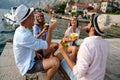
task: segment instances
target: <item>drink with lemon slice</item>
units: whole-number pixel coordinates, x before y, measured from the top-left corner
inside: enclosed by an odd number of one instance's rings
[[[78,33],[71,33],[70,36],[71,39],[78,39],[79,38]]]
[[[44,26],[44,28],[48,29],[49,28],[49,24],[47,23],[45,23]]]
[[[68,44],[66,40],[64,39],[62,39],[61,42],[62,46],[67,47],[68,47]]]

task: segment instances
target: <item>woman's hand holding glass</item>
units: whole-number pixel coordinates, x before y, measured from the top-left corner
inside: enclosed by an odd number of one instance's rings
[[[60,43],[61,43],[63,47],[68,47],[68,41],[63,38]]]
[[[71,33],[70,35],[70,39],[73,41],[77,40],[79,37],[77,33]]]

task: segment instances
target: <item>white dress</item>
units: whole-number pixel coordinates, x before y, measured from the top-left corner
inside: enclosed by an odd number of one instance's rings
[[[71,25],[70,27],[68,27],[65,33],[65,37],[66,35],[69,40],[70,38],[70,34],[75,33],[77,33],[79,38],[80,33],[80,27],[76,28],[75,32],[74,33],[73,29]],[[69,45],[72,45],[74,43],[72,42],[71,41]],[[75,42],[77,45],[77,40]]]

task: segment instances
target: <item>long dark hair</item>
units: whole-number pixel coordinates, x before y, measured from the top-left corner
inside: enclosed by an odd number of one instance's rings
[[[79,22],[77,18],[78,17],[72,17],[76,19],[77,23],[77,29],[79,25]],[[69,27],[72,26],[71,21],[70,19],[70,22]]]

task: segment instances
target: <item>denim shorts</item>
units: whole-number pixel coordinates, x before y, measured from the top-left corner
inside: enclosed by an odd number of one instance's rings
[[[72,80],[77,80],[77,79],[68,65],[65,60],[64,58],[61,62],[61,65],[62,67],[70,78]]]
[[[42,49],[41,49],[37,51],[42,57],[45,57]],[[39,60],[36,55],[34,59],[35,61]]]
[[[30,74],[38,72],[45,72],[44,68],[43,67],[43,62],[42,64],[43,60],[42,59],[40,60],[35,61],[35,62],[32,68],[26,72]]]

